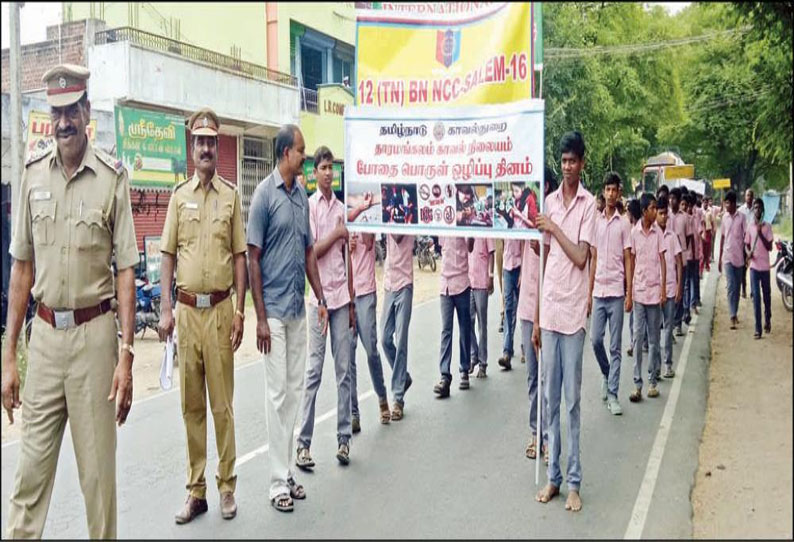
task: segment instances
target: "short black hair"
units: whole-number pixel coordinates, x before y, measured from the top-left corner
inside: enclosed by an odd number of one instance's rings
[[[690,206],[695,206],[696,204],[696,200],[695,193],[693,192],[688,192],[685,196],[685,198],[687,202]]]
[[[657,201],[657,210],[667,210],[668,206],[668,198],[666,195],[662,194],[663,195],[660,195]]]
[[[546,193],[550,193],[555,191],[558,187],[557,179],[552,169],[547,165],[546,165],[544,169],[544,181],[545,187],[544,189]]]
[[[642,214],[641,209],[640,202],[635,197],[628,201],[627,207],[628,211],[634,219],[635,221],[640,219]]]
[[[760,207],[763,215],[765,212],[765,208],[764,203],[762,198],[755,198],[754,201],[753,205],[755,206],[757,203]]]
[[[688,188],[684,185],[683,184],[680,188],[681,193],[684,195],[688,194],[689,192]]]
[[[680,202],[682,197],[682,193],[680,189],[681,188],[676,187],[671,190],[670,189],[669,196],[671,197],[675,197],[678,202]]]
[[[608,171],[604,176],[603,181],[604,187],[611,185],[617,185],[619,190],[622,184],[622,180],[618,173],[614,171]]]
[[[316,170],[318,166],[321,162],[326,160],[331,162],[335,161],[331,150],[327,146],[321,145],[323,146],[318,147],[314,154],[313,160],[314,162],[314,169]]]
[[[586,149],[584,140],[582,134],[576,130],[563,135],[560,141],[560,156],[565,153],[572,153],[576,155],[581,159],[584,159]]]
[[[665,184],[662,184],[657,190],[657,197],[661,194],[669,195],[670,191],[669,187]]]
[[[281,127],[277,134],[275,142],[275,150],[277,158],[277,162],[279,162],[283,159],[284,151],[293,147],[295,138],[295,135],[299,129],[295,124],[287,124]]]
[[[640,200],[640,205],[641,213],[644,213],[648,208],[651,203],[656,201],[656,197],[652,193],[646,192],[641,195]]]
[[[729,190],[726,194],[724,200],[736,204],[737,196],[735,191],[733,190]]]

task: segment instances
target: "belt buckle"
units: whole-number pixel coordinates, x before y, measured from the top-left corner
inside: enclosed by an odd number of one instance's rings
[[[62,330],[68,329],[76,327],[76,323],[74,314],[74,310],[68,310],[60,311],[54,310],[55,329]]]
[[[211,308],[211,298],[210,294],[196,294],[196,308]]]

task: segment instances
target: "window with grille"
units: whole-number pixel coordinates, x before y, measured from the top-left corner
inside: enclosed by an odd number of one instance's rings
[[[272,140],[249,137],[243,137],[242,165],[240,191],[244,224],[247,224],[249,208],[254,191],[260,182],[270,174],[273,168]]]

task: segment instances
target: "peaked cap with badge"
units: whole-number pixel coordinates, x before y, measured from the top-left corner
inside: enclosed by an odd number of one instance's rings
[[[61,64],[50,69],[43,75],[42,80],[46,87],[46,94],[48,104],[55,107],[65,107],[77,102],[87,93],[87,81],[90,76],[90,71],[84,67],[72,64]]]
[[[209,108],[202,108],[191,115],[188,121],[188,126],[193,136],[217,136],[220,124],[217,116],[213,110]]]

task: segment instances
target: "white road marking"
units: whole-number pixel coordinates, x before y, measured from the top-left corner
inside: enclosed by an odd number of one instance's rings
[[[624,535],[624,539],[640,539],[645,526],[667,441],[669,435],[687,366],[691,344],[695,333],[687,333],[681,352],[675,377],[650,454],[643,479],[632,512],[631,517]],[[689,329],[694,331],[699,316],[693,315]]]

